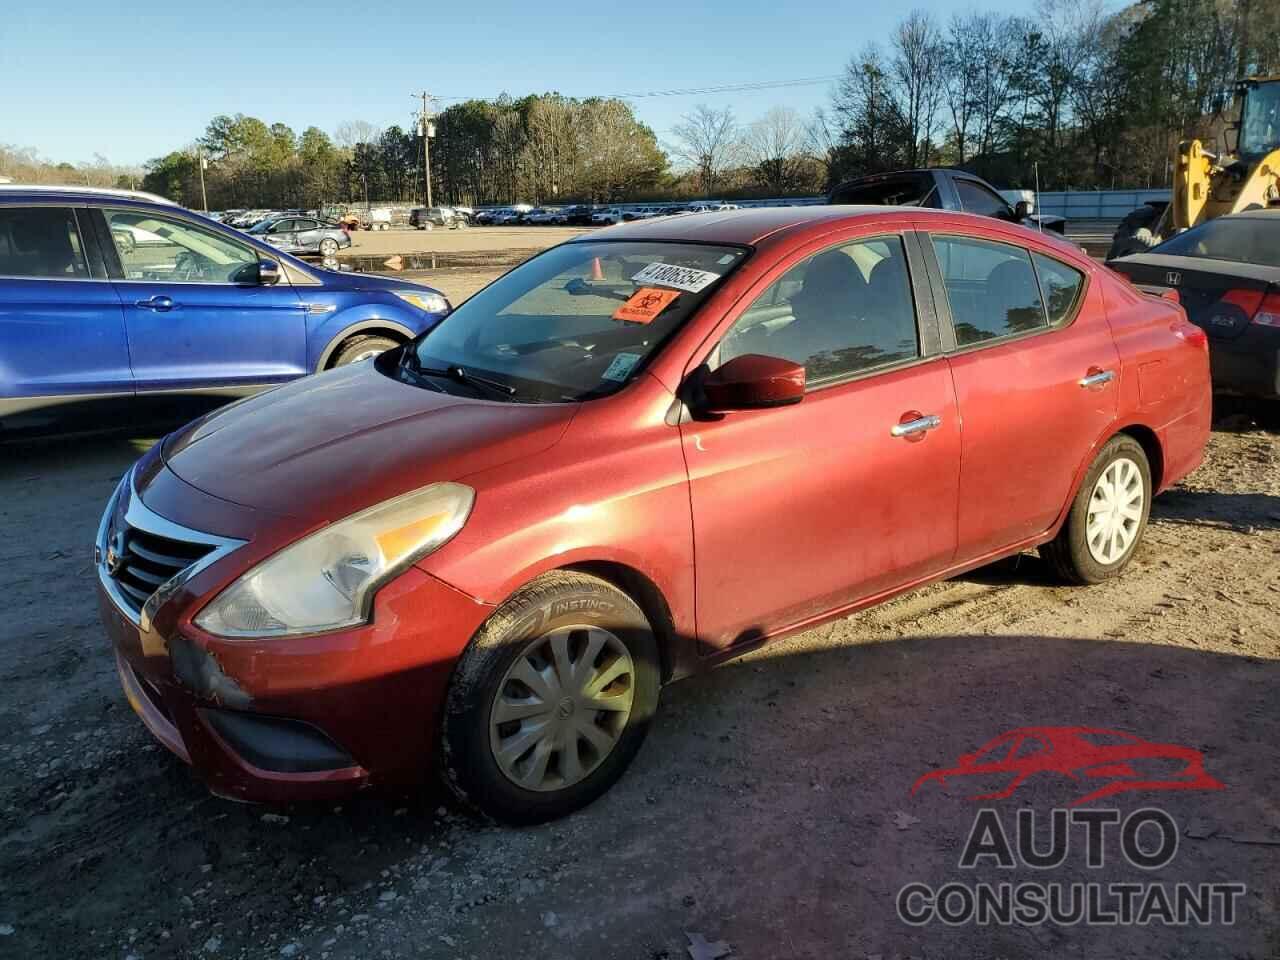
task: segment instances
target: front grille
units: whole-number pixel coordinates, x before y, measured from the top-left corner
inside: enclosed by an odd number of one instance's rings
[[[112,532],[111,544],[115,550],[122,547],[114,564],[109,565],[108,570],[119,591],[121,599],[130,606],[135,613],[139,613],[148,600],[160,586],[216,549],[213,545],[183,541],[160,536],[131,526],[121,520],[121,527]]]

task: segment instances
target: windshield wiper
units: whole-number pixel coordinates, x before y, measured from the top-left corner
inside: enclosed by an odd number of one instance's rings
[[[514,396],[517,392],[515,387],[500,381],[472,373],[459,365],[451,365],[439,368],[423,367],[415,350],[406,348],[401,358],[401,367],[409,369],[413,373],[423,376],[445,378],[464,385],[484,388],[493,393],[508,397]]]

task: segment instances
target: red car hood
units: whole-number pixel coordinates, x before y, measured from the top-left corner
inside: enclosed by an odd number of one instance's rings
[[[559,439],[577,407],[569,404],[533,405],[473,400],[401,383],[377,371],[372,363],[363,363],[308,377],[215,411],[168,437],[162,451],[167,466],[185,482],[217,498],[272,513],[323,520],[335,519],[428,483],[453,479],[542,452]]]

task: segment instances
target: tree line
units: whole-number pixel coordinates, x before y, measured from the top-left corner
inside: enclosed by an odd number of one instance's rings
[[[460,204],[606,202],[704,197],[737,198],[818,194],[850,176],[909,167],[952,165],[968,167],[1003,187],[1039,186],[1045,190],[1168,186],[1171,156],[1178,141],[1194,134],[1223,147],[1234,82],[1245,75],[1280,71],[1280,4],[1270,0],[1144,0],[1110,14],[1101,0],[1041,0],[1032,17],[973,10],[943,22],[920,10],[907,13],[884,43],[869,43],[851,57],[825,105],[808,117],[779,106],[744,124],[730,108],[694,107],[661,139],[624,100],[544,94],[458,102],[437,113],[429,150],[434,202]],[[423,141],[418,130],[351,120],[329,134],[313,125],[301,132],[240,114],[215,117],[197,142],[151,161],[141,170],[113,167],[99,155],[90,165],[50,164],[31,152],[0,145],[0,173],[22,181],[137,186],[200,208],[202,171],[209,208],[318,207],[374,201],[424,202]]]

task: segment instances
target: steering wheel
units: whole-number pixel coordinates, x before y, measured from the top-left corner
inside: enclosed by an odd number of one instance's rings
[[[175,265],[173,273],[174,280],[200,280],[206,278],[205,269],[205,263],[203,259],[190,251],[181,251],[175,257]]]

